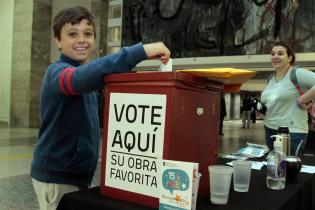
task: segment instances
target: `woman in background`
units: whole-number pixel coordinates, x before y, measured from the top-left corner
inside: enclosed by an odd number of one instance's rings
[[[303,140],[302,149],[306,143],[308,130],[308,123],[307,108],[309,107],[309,103],[300,95],[296,87],[292,82],[290,76],[295,60],[295,55],[290,45],[283,42],[278,42],[273,44],[271,52],[271,62],[272,66],[275,70],[266,87],[262,93],[261,98],[262,102],[267,106],[267,110],[264,121],[265,133],[265,142],[270,151],[273,149],[273,143],[274,139],[270,136],[277,134],[278,126],[285,126],[289,128],[291,140],[291,155],[294,155],[301,141]],[[297,81],[307,95],[309,95],[309,89],[315,89],[315,73],[303,68],[297,68],[295,72]]]

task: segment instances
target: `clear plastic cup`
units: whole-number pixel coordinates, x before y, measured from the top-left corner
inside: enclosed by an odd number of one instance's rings
[[[252,162],[247,160],[236,160],[234,161],[233,162],[233,177],[234,187],[234,191],[241,192],[248,192],[249,188],[251,172]]]
[[[231,180],[233,170],[232,168],[228,166],[218,165],[213,165],[208,167],[209,172],[210,176],[210,201],[214,204],[227,204],[229,195]]]

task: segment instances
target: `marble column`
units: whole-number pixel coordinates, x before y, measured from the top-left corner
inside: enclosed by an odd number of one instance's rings
[[[95,47],[96,51],[95,53],[97,58],[98,57],[103,56],[107,54],[107,34],[108,20],[109,0],[92,0],[91,4],[92,12],[95,17],[96,31],[96,35],[97,35]]]
[[[231,119],[231,93],[226,93],[224,94],[226,106],[227,117],[226,115],[225,119],[227,120]]]
[[[39,127],[39,92],[42,78],[47,67],[49,65],[50,51],[51,20],[52,6],[52,0],[14,0],[14,7],[13,40],[12,60],[11,103],[10,122],[11,126]]]

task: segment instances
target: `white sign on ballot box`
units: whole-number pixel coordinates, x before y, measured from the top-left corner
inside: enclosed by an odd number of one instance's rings
[[[120,93],[110,93],[108,129],[107,143],[106,163],[105,186],[111,187],[153,197],[159,197],[159,185],[158,181],[161,159],[163,155],[166,103],[166,95],[156,94],[142,94]]]

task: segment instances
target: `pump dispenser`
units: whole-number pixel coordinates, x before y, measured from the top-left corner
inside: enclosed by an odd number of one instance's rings
[[[276,135],[271,137],[276,137],[276,139],[274,142],[274,150],[273,150],[268,154],[267,159],[267,174],[266,181],[268,189],[281,190],[285,188],[286,178],[286,156],[284,152],[281,150],[283,150],[282,143],[283,137],[280,135]]]
[[[270,137],[275,137],[276,139],[273,144],[274,146],[274,150],[280,151],[285,153],[283,146],[283,136],[279,135],[274,135]]]

